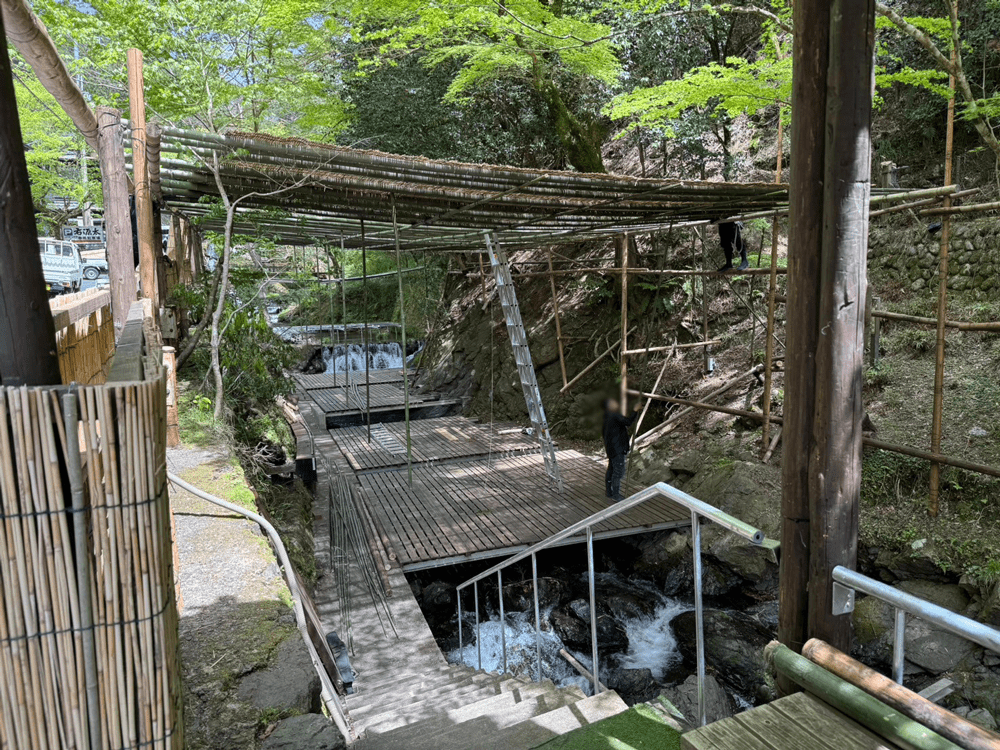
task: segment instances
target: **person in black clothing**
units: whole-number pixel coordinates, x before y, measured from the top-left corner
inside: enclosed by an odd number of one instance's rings
[[[725,272],[734,269],[733,262],[735,252],[739,252],[741,260],[737,270],[745,270],[749,266],[746,246],[742,236],[742,222],[724,222],[718,224],[719,237],[726,257],[726,265],[720,268],[719,272]]]
[[[631,416],[625,416],[619,413],[619,404],[613,399],[607,399],[604,403],[604,413],[602,431],[602,435],[608,461],[608,467],[606,473],[606,496],[614,502],[621,502],[620,486],[625,473],[625,459],[630,447],[630,439],[629,428],[636,419],[641,406],[637,403]]]

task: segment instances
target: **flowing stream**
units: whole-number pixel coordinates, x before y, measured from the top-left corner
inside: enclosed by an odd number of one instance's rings
[[[323,359],[325,363],[327,373],[350,371],[364,371],[366,355],[368,360],[368,368],[372,370],[397,369],[403,366],[402,348],[398,342],[390,343],[372,343],[365,347],[359,344],[347,344],[345,358],[345,346],[341,344],[331,347],[323,347]],[[407,357],[407,363],[411,363],[416,353]]]
[[[655,681],[662,681],[668,671],[682,661],[670,622],[679,614],[692,608],[688,602],[666,597],[644,582],[627,582],[614,574],[598,574],[596,580],[636,591],[656,602],[652,615],[616,618],[624,625],[629,643],[627,651],[614,653],[599,653],[601,670],[617,667],[634,669],[649,668]],[[466,612],[463,616],[464,647],[447,653],[448,661],[478,668],[480,655],[483,669],[493,672],[504,671],[500,618],[494,613],[490,620],[481,622],[479,642],[475,643],[475,614]],[[559,686],[577,685],[589,695],[593,694],[592,685],[575,670],[558,652],[564,648],[590,670],[592,663],[590,652],[582,653],[566,647],[550,623],[550,607],[541,611],[541,677],[550,679]],[[504,629],[507,652],[507,671],[537,679],[537,663],[534,612],[507,612]]]

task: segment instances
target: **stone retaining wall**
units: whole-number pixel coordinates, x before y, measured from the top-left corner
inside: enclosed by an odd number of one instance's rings
[[[1000,220],[991,218],[974,221],[962,220],[953,221],[949,258],[949,289],[966,293],[975,299],[986,299],[1000,294]],[[869,267],[873,272],[898,273],[914,292],[937,284],[940,233],[928,234],[925,225],[906,229],[874,227],[869,242],[868,257]]]

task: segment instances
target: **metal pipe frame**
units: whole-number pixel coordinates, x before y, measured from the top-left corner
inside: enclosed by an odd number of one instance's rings
[[[837,566],[832,573],[835,588],[839,585],[853,592],[861,592],[892,605],[895,609],[893,648],[893,677],[897,683],[902,684],[905,653],[905,619],[907,614],[923,619],[949,632],[962,637],[996,653],[1000,653],[1000,631],[991,627],[878,581],[843,566]],[[853,600],[848,610],[838,610],[836,603],[838,598],[835,592],[835,614],[844,614],[853,608]]]
[[[503,671],[507,672],[507,663],[502,578],[502,570],[526,558],[531,557],[536,629],[536,654],[538,679],[541,679],[540,615],[538,597],[537,552],[560,543],[582,531],[585,533],[588,569],[592,667],[592,678],[595,694],[604,689],[599,680],[599,656],[597,642],[597,628],[593,526],[641,504],[655,497],[665,497],[687,508],[691,513],[697,645],[698,708],[700,725],[706,724],[706,709],[704,685],[706,675],[703,621],[701,548],[701,520],[706,519],[758,546],[764,545],[765,539],[762,531],[663,482],[659,482],[574,524],[458,585],[456,591],[459,602],[460,642],[461,648],[461,594],[464,587],[473,586],[476,599],[476,632],[479,669],[482,665],[479,632],[478,595],[478,582],[496,573],[498,580],[500,607],[501,640]]]

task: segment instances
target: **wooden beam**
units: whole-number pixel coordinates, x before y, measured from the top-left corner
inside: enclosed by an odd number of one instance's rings
[[[565,385],[560,390],[560,394],[566,391],[570,388],[599,363],[602,359],[608,355],[621,344],[621,340],[619,339],[598,356],[592,362]],[[634,326],[628,333],[634,332],[635,328]]]
[[[836,565],[856,566],[862,439],[863,330],[870,181],[870,137],[874,36],[874,3],[870,0],[799,0],[794,7],[794,49],[792,161],[795,165],[790,188],[789,290],[786,354],[783,481],[780,639],[797,652],[809,637],[818,637],[839,648],[851,648],[851,617],[832,614],[832,570]]]
[[[107,107],[97,107],[98,127],[98,152],[101,170],[104,211],[104,224],[106,235],[112,308],[116,339],[120,336],[131,305],[136,299],[136,281],[127,180],[123,150],[119,138],[121,124],[120,111]]]
[[[15,96],[11,67],[6,45],[0,45],[0,111],[8,113],[0,117],[0,385],[56,385],[61,383],[54,324],[48,301],[39,250],[32,198]],[[3,37],[4,21],[0,15],[0,41]]]
[[[147,163],[146,144],[146,115],[144,97],[143,56],[139,49],[128,49],[127,59],[130,111],[132,134],[132,148],[136,220],[139,250],[139,264],[142,297],[152,300],[155,318],[160,305],[156,268],[156,257],[160,252],[155,243],[153,212]]]
[[[98,123],[96,117],[74,81],[46,29],[25,0],[1,0],[0,5],[6,29],[6,35],[32,68],[39,81],[68,115],[91,148],[98,151]]]

